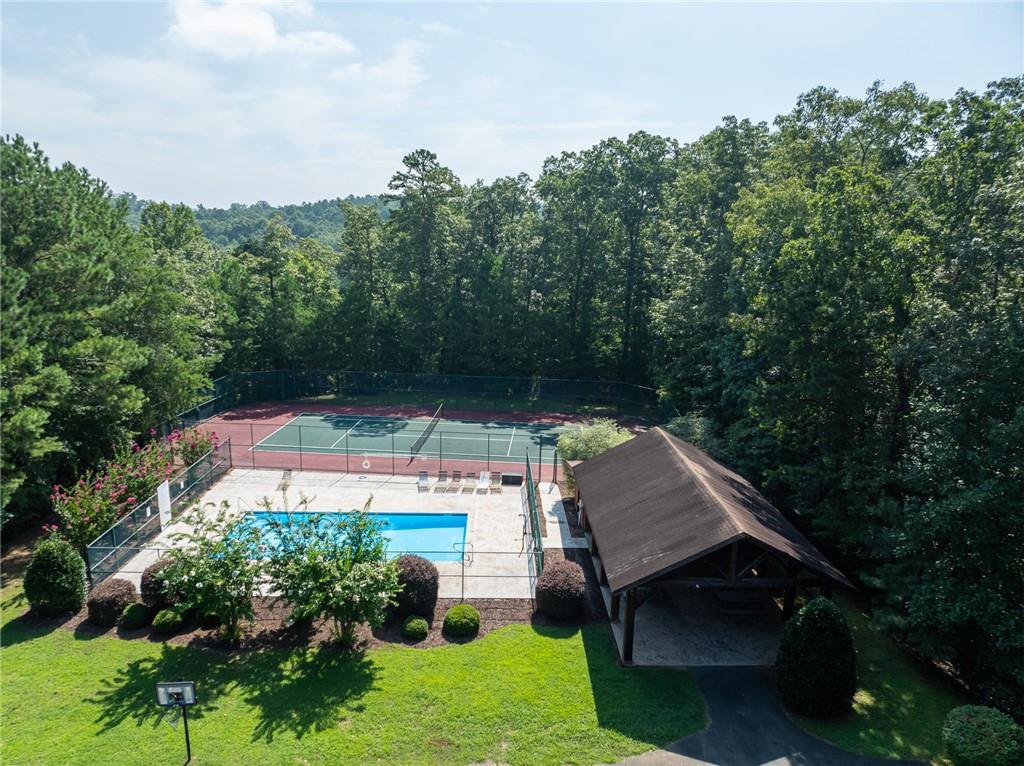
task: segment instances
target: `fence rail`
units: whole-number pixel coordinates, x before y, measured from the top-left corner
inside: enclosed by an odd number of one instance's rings
[[[160,516],[157,496],[155,492],[86,546],[86,561],[90,582],[93,587],[122,568],[126,562],[148,547],[147,543],[159,535],[163,528]],[[184,508],[205,492],[225,473],[232,467],[230,439],[226,439],[207,454],[169,479],[172,519]]]
[[[352,371],[304,370],[273,370],[232,373],[215,380],[206,400],[163,424],[160,430],[165,434],[176,428],[189,427],[234,407],[260,402],[318,398],[356,403],[405,404],[420,406],[435,405],[441,399],[451,409],[533,412],[540,411],[588,414],[629,415],[661,420],[672,415],[666,408],[667,399],[654,388],[619,381],[569,380],[534,377],[503,377]]]
[[[542,539],[543,535],[541,526],[540,511],[537,500],[537,483],[534,479],[531,463],[527,454],[525,463],[526,469],[525,480],[522,490],[524,494],[524,537],[530,557],[531,571],[536,577],[540,577],[544,567],[544,553]]]

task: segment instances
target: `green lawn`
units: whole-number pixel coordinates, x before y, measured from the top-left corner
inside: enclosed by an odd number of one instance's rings
[[[847,716],[833,721],[822,721],[798,718],[798,723],[811,732],[849,751],[872,756],[928,760],[938,764],[946,764],[941,735],[942,722],[951,709],[966,702],[945,684],[926,673],[901,651],[867,615],[846,599],[837,599],[851,628],[858,653],[859,688],[855,698],[853,711]]]
[[[215,764],[467,764],[489,760],[511,764],[591,764],[614,761],[699,730],[705,725],[705,708],[690,673],[628,670],[618,667],[605,625],[581,629],[510,626],[469,644],[420,650],[398,647],[371,651],[355,659],[332,651],[268,651],[235,655],[152,642],[81,636],[60,628],[47,631],[26,622],[19,588],[8,586],[0,595],[4,600],[2,635],[2,763],[7,764],[117,764],[121,766],[179,764],[184,760],[182,730],[172,730],[154,703],[154,685],[157,680],[195,679],[200,702],[190,718],[195,766]]]

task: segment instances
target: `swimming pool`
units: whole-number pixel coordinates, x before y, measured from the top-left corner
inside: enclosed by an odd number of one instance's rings
[[[406,553],[414,553],[435,561],[457,561],[462,558],[465,541],[467,522],[467,514],[421,513],[382,513],[370,512],[370,516],[383,523],[383,534],[387,538],[389,554],[396,556]],[[265,530],[270,520],[282,522],[301,517],[303,512],[292,513],[259,511],[248,513],[243,517],[243,523],[261,530],[269,538]],[[331,517],[346,516],[345,512],[331,512],[317,513],[308,513],[324,517],[324,523],[331,523]],[[267,544],[273,546],[273,539],[268,539]]]

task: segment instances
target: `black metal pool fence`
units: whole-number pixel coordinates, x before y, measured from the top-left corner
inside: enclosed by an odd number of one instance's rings
[[[354,371],[302,370],[271,370],[232,373],[214,380],[208,398],[160,427],[164,435],[176,428],[189,427],[235,407],[262,402],[320,398],[327,400],[390,405],[436,406],[442,400],[447,410],[483,410],[529,412],[557,412],[569,414],[632,416],[664,421],[678,415],[670,400],[655,388],[617,381],[551,379],[536,377],[502,377]]]

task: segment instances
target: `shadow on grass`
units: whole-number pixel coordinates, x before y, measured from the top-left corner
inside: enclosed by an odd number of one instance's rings
[[[684,670],[660,668],[627,668],[620,665],[609,624],[601,622],[587,625],[581,629],[582,638],[598,724],[636,741],[658,746],[701,730],[705,725],[706,715],[704,702],[692,675]]]
[[[128,663],[113,677],[104,681],[99,692],[85,701],[100,708],[97,721],[105,732],[133,719],[136,726],[158,726],[166,713],[154,703],[156,682],[185,679],[196,682],[197,704],[189,710],[190,716],[197,719],[217,709],[219,700],[227,694],[236,693],[256,710],[257,722],[251,736],[252,741],[271,741],[282,732],[299,738],[311,731],[320,731],[337,724],[339,705],[357,700],[372,688],[375,671],[371,662],[362,655],[326,648],[300,652],[270,651],[232,655],[164,644],[158,657],[141,658]]]
[[[46,617],[37,615],[28,611],[3,623],[0,633],[0,647],[9,647],[47,635],[56,630],[73,616],[71,612],[53,617]],[[7,601],[2,608],[7,609]]]

